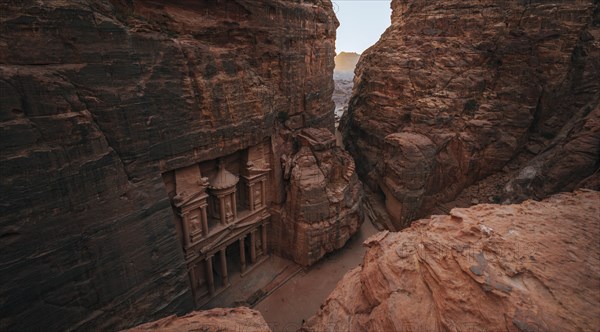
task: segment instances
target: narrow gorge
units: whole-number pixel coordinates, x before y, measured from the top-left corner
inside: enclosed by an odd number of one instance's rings
[[[532,1],[419,1],[391,0],[391,24],[377,43],[359,56],[350,97],[334,92],[334,78],[341,77],[349,90],[356,53],[342,76],[334,76],[338,3],[328,0],[133,0],[7,1],[0,2],[0,224],[0,331],[198,330],[205,331],[431,331],[600,329],[600,119],[600,4],[598,0]],[[292,284],[314,293],[315,281],[332,286],[309,298],[322,309],[277,326],[257,304],[278,292],[285,302],[269,305],[291,313],[298,304],[283,285]],[[381,231],[360,244],[374,227]],[[336,273],[328,273],[324,266],[336,266]]]

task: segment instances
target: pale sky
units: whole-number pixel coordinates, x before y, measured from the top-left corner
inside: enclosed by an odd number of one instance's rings
[[[337,30],[336,47],[336,52],[339,53],[343,51],[361,53],[376,42],[377,42],[380,36],[390,25],[390,17],[391,13],[390,4],[391,0],[332,0],[335,12],[340,24]]]

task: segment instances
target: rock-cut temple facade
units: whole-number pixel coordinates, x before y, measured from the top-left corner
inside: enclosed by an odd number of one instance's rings
[[[268,144],[259,144],[227,156],[181,168],[164,175],[175,214],[177,230],[184,253],[193,294],[197,305],[204,304],[230,285],[230,276],[236,274],[243,278],[249,271],[267,258],[269,250],[268,245],[268,229],[271,216],[267,208],[269,177],[271,169],[265,155],[268,151]]]

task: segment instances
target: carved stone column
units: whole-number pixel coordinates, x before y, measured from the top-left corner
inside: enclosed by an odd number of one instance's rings
[[[206,236],[207,236],[209,232],[208,225],[207,206],[206,204],[202,206],[202,221],[203,235]]]
[[[241,273],[245,273],[246,269],[246,265],[245,248],[245,237],[243,237],[239,239],[240,253]]]
[[[225,199],[223,196],[219,196],[221,197],[218,197],[219,201],[220,212],[220,221],[222,225],[226,225],[227,221],[225,207]]]
[[[250,211],[254,211],[254,194],[252,186],[249,184],[248,179],[246,182],[248,194],[249,196],[248,204],[249,208]]]
[[[255,230],[252,230],[250,234],[250,243],[251,241],[250,252],[251,262],[253,265],[256,261],[256,237]]]
[[[206,278],[208,286],[209,295],[212,297],[215,293],[215,289],[213,271],[212,256],[206,258],[205,262]]]
[[[225,248],[220,250],[220,257],[222,280],[223,286],[225,287],[229,284],[228,280],[227,262],[226,255],[226,250]]]
[[[265,223],[263,223],[261,227],[262,227],[262,232],[261,236],[262,240],[261,239],[262,249],[263,255],[267,255],[267,224]]]

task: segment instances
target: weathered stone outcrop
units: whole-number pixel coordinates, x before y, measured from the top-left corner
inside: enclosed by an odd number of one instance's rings
[[[0,7],[0,153],[2,202],[0,208],[0,330],[35,330],[108,329],[123,328],[174,313],[182,314],[194,308],[189,279],[174,221],[173,210],[161,174],[225,156],[260,143],[272,148],[263,155],[272,155],[268,194],[269,208],[286,207],[286,183],[279,163],[280,155],[293,155],[293,138],[303,127],[333,128],[332,76],[336,20],[329,0],[317,0],[297,2],[245,0],[213,1],[85,0],[79,1],[27,1],[2,1]],[[269,237],[275,247],[281,239]]]
[[[539,154],[526,162],[512,176],[504,189],[504,196],[514,201],[519,201],[528,197],[541,198],[549,193],[569,190],[575,187],[583,187],[600,190],[600,182],[585,181],[591,178],[597,178],[600,174],[600,93],[594,102],[581,108],[557,134],[556,138],[551,141]],[[596,58],[600,60],[600,52],[595,53]]]
[[[357,68],[355,85],[347,116],[342,121],[346,146],[357,161],[357,170],[370,189],[385,194],[387,208],[397,228],[404,227],[416,218],[426,216],[436,204],[452,201],[465,188],[479,180],[505,169],[519,169],[507,177],[514,180],[500,199],[521,199],[534,196],[540,198],[557,191],[573,189],[582,180],[594,173],[600,165],[600,140],[598,136],[598,114],[600,87],[600,9],[597,1],[417,1],[393,0],[392,24],[377,43],[363,54]]]
[[[479,330],[502,331],[539,331],[570,330],[597,331],[600,327],[600,247],[598,241],[600,234],[600,192],[584,190],[573,193],[561,193],[540,202],[529,200],[517,205],[479,205],[464,209],[454,208],[449,215],[438,215],[415,222],[412,226],[398,233],[381,232],[364,242],[369,248],[364,258],[363,265],[346,274],[326,301],[320,311],[304,325],[305,331],[466,331]]]
[[[218,308],[205,311],[198,311],[192,312],[181,317],[174,315],[152,322],[143,324],[127,330],[130,332],[153,331],[173,332],[184,331],[226,332],[237,332],[241,331],[248,332],[269,332],[271,330],[260,313],[254,310],[244,307],[237,308]]]
[[[283,244],[295,261],[305,265],[311,265],[329,252],[342,247],[350,237],[358,230],[364,219],[361,207],[362,201],[362,186],[355,171],[355,165],[350,155],[335,145],[335,138],[331,132],[326,129],[309,128],[302,131],[298,136],[299,150],[289,159],[285,158],[285,178],[291,179],[287,191],[287,207],[283,214],[282,232]]]

